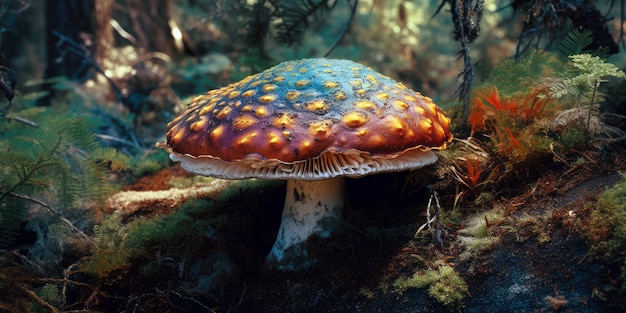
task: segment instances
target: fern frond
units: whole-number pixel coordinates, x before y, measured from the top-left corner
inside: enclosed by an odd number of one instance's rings
[[[559,53],[560,53],[564,56],[578,55],[578,54],[591,52],[584,49],[593,43],[593,31],[588,29],[581,31],[577,29],[574,29],[567,34],[567,35],[561,42],[558,48]]]
[[[101,147],[91,151],[90,156],[95,159],[103,162],[107,163],[109,169],[114,172],[119,172],[128,169],[128,167],[131,162],[130,158],[119,151],[113,148],[107,147]]]
[[[20,199],[8,199],[8,201],[3,201],[3,205],[0,208],[0,249],[4,249],[14,244],[20,232],[21,224],[25,217],[27,212],[26,207]]]
[[[593,56],[590,54],[580,54],[578,55],[573,55],[569,57],[573,61],[573,66],[579,69],[582,72],[574,78],[575,82],[582,85],[593,85],[597,80],[604,81],[604,78],[611,77],[626,79],[626,74],[616,66],[614,64],[606,62],[598,56]]]
[[[72,207],[77,199],[82,195],[83,190],[80,185],[78,177],[71,172],[70,168],[64,165],[56,168],[58,174],[57,175],[58,179],[54,181],[56,186],[57,191],[58,205],[60,210],[66,210]]]
[[[559,99],[570,96],[578,97],[581,95],[581,91],[576,87],[572,80],[566,79],[561,79],[563,80],[551,81],[549,84],[550,94],[554,99]]]
[[[130,163],[130,159],[113,148],[101,148],[95,135],[86,119],[82,117],[61,117],[47,119],[39,129],[35,131],[31,138],[25,139],[26,144],[19,144],[15,142],[10,150],[0,162],[1,171],[7,174],[4,179],[0,180],[0,199],[12,192],[29,194],[53,187],[57,197],[58,205],[61,209],[71,208],[74,202],[81,196],[85,196],[102,203],[113,189],[108,182],[108,177],[111,171],[120,171],[126,169]]]
[[[565,63],[554,53],[546,51],[540,51],[532,50],[517,59],[512,58],[504,59],[493,69],[484,83],[484,85],[493,85],[498,86],[499,91],[503,94],[508,95],[513,95],[519,92],[523,93],[533,84],[538,80],[544,79],[547,77],[554,77],[557,73],[561,73],[565,72]]]

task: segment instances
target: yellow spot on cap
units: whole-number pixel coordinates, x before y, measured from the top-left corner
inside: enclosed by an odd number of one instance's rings
[[[240,111],[243,112],[247,112],[252,111],[254,107],[251,105],[247,105],[243,107],[242,107]]]
[[[268,95],[263,95],[259,97],[259,101],[264,102],[273,102],[277,97],[276,95],[272,94],[266,94]]]
[[[217,113],[215,117],[218,119],[222,119],[229,115],[231,113],[232,109],[230,106],[225,106],[224,108]]]
[[[308,150],[312,145],[311,141],[305,140],[303,140],[300,145],[300,149],[303,150]]]
[[[202,117],[200,117],[198,121],[192,124],[191,123],[190,129],[195,132],[197,132],[203,129],[206,124],[206,118]]]
[[[375,146],[380,146],[384,145],[386,141],[384,137],[382,135],[378,134],[370,136],[368,142],[369,140],[370,145]]]
[[[351,85],[355,87],[360,87],[362,85],[361,81],[355,80],[354,80],[350,82]]]
[[[364,77],[371,83],[377,85],[379,84],[378,80],[372,75],[369,74]]]
[[[287,127],[295,125],[295,116],[291,115],[292,114],[280,113],[278,117],[274,118],[273,123],[272,123],[274,127],[281,129]]]
[[[376,107],[375,103],[371,101],[367,100],[358,100],[360,101],[356,101],[354,104],[357,108],[364,109],[371,109]]]
[[[182,118],[182,115],[177,116],[174,120],[173,120],[167,123],[167,128],[170,129],[173,125],[178,123]]]
[[[389,98],[389,94],[384,92],[380,92],[375,95],[376,97],[377,98],[381,100],[387,100]]]
[[[252,131],[252,132],[245,134],[239,137],[238,144],[241,145],[245,145],[250,142],[256,137],[259,135],[258,131]]]
[[[185,119],[185,123],[191,123],[197,120],[198,116],[197,115],[192,113],[193,114],[191,114]]]
[[[295,81],[295,85],[299,87],[303,87],[311,83],[311,81],[309,80],[300,80],[296,82]]]
[[[229,93],[228,96],[229,99],[232,99],[238,96],[239,96],[240,92],[238,91],[233,91]]]
[[[234,128],[241,130],[241,129],[245,129],[255,124],[257,121],[254,117],[248,114],[244,114],[246,115],[239,116],[233,120],[232,124]]]
[[[328,81],[324,82],[323,86],[326,88],[336,88],[340,85],[339,84],[333,81]]]
[[[251,80],[255,79],[258,75],[259,74],[253,74],[255,75],[251,75],[246,77],[238,83],[243,84],[244,84],[250,81]]]
[[[408,89],[405,85],[399,82],[395,84],[396,88],[401,89],[401,90]]]
[[[450,118],[449,118],[442,113],[443,112],[438,112],[437,116],[443,128],[449,128],[450,122]]]
[[[199,102],[203,100],[208,96],[204,95],[200,95],[195,97],[194,97],[191,102],[192,103],[193,103]]]
[[[417,98],[411,95],[408,95],[408,94],[404,96],[405,99],[411,102],[417,102]]]
[[[363,125],[368,121],[368,117],[365,113],[354,111],[350,112],[349,112],[342,117],[342,121],[347,127],[351,128],[355,128],[359,127]]]
[[[361,129],[356,130],[356,135],[359,137],[361,137],[365,135],[369,132],[368,130],[364,128],[359,128]]]
[[[320,121],[317,121],[310,123],[309,128],[309,132],[318,139],[325,139],[330,135],[330,131],[332,126],[332,121],[324,120]]]
[[[426,102],[426,105],[431,114],[436,115],[437,113],[437,107],[432,101],[430,102]]]
[[[212,130],[209,135],[212,141],[215,141],[219,139],[222,135],[224,131],[224,127],[223,125],[219,125],[219,126]]]
[[[287,92],[285,96],[288,100],[292,101],[298,98],[300,94],[298,91],[292,90],[288,92]]]
[[[328,107],[327,103],[323,100],[319,99],[317,100],[310,101],[305,104],[305,108],[306,110],[318,113],[322,113],[330,108]]]
[[[417,113],[421,115],[424,115],[426,112],[424,108],[420,106],[416,105],[414,108]]]
[[[437,123],[434,123],[433,126],[433,130],[431,136],[432,139],[438,141],[443,139],[445,135],[445,132],[441,125]]]
[[[343,91],[338,91],[335,95],[335,99],[338,100],[345,100],[346,98],[346,93]]]
[[[432,120],[428,119],[423,119],[418,123],[419,127],[421,130],[421,132],[425,132],[430,134],[432,129]]]
[[[262,87],[262,88],[264,92],[270,92],[275,90],[276,89],[276,85],[271,84],[267,84]]]
[[[268,113],[267,108],[264,106],[260,106],[255,110],[255,114],[259,117],[263,117],[267,115]]]
[[[306,68],[300,68],[299,71],[301,73],[306,73],[308,69]]]
[[[366,92],[366,90],[364,89],[359,89],[355,92],[360,96],[363,96]]]
[[[402,119],[398,117],[393,115],[388,115],[387,118],[386,125],[388,130],[399,137],[403,137],[405,135],[406,131],[408,128],[406,124]]]
[[[170,141],[173,143],[178,143],[183,139],[185,135],[185,131],[181,130],[176,130]]]
[[[403,110],[405,110],[409,108],[409,105],[405,102],[401,100],[394,100],[393,103],[395,108],[402,111]]]
[[[245,91],[242,95],[242,97],[247,98],[252,96],[256,94],[256,91],[253,89]]]
[[[282,140],[280,136],[272,132],[271,132],[267,134],[268,140],[268,144],[272,146],[275,146],[281,143]]]

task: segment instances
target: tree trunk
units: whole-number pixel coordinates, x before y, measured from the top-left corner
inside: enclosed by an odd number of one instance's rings
[[[181,27],[173,23],[170,13],[172,10],[172,0],[157,0],[153,1],[135,0],[128,0],[127,3],[129,11],[129,16],[132,27],[135,34],[141,47],[150,52],[156,51],[161,52],[166,54],[174,59],[181,55],[184,49],[183,44],[183,38],[174,38],[172,31],[172,25],[176,28]],[[176,29],[180,32],[180,36],[184,36],[184,32],[180,29]]]
[[[48,0],[46,7],[46,29],[47,63],[44,78],[64,76],[74,80],[82,81],[88,77],[89,71],[104,55],[107,45],[111,45],[113,40],[112,32],[109,22],[111,18],[111,10],[112,0]]]

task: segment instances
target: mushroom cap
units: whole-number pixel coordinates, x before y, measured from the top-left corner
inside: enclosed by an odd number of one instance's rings
[[[162,144],[170,151],[173,160],[182,162],[183,167],[192,173],[231,179],[255,178],[274,179],[321,179],[338,176],[362,176],[373,172],[396,171],[418,168],[435,162],[437,158],[430,149],[444,149],[453,138],[449,128],[450,120],[432,100],[369,68],[351,61],[318,58],[288,61],[237,82],[194,98],[188,108],[167,125],[167,142]]]

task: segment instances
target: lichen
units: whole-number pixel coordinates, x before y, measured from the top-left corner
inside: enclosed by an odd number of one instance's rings
[[[468,290],[467,282],[449,265],[443,265],[436,269],[432,269],[417,272],[410,277],[400,277],[392,284],[397,292],[402,292],[408,289],[417,288],[423,288],[428,287],[428,295],[444,305],[451,310],[459,310],[463,305],[462,301],[467,296]]]

